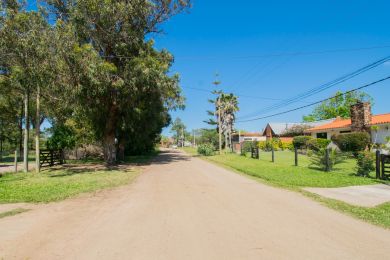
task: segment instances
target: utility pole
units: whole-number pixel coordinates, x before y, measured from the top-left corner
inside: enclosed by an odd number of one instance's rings
[[[197,146],[196,145],[195,131],[195,128],[193,131],[193,147]]]
[[[212,83],[214,84],[216,89],[213,93],[218,95],[216,104],[218,115],[218,125],[219,143],[219,154],[223,153],[222,152],[222,137],[221,112],[221,105],[220,101],[222,92],[221,90],[217,90],[218,86],[222,83],[218,80],[218,73],[214,76],[216,77],[214,82]]]

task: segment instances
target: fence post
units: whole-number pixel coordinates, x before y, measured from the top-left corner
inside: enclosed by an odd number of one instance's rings
[[[14,155],[15,156],[14,161],[14,170],[16,174],[18,170],[18,153],[16,149]]]
[[[272,156],[272,161],[274,164],[275,160],[274,148],[272,144],[272,150],[271,148]]]
[[[298,166],[298,148],[296,147],[294,147],[295,159],[295,166]]]
[[[326,168],[326,170],[325,168],[326,172],[329,172],[330,170],[330,159],[329,161],[330,157],[330,151],[328,147],[325,151]]]
[[[381,154],[380,150],[376,150],[376,179],[380,179],[381,177],[381,171],[380,167],[381,165],[381,161],[380,156],[381,158]]]
[[[50,150],[50,166],[53,166],[54,165],[53,156],[53,150]]]
[[[381,155],[381,179],[385,179],[385,156],[383,155]]]

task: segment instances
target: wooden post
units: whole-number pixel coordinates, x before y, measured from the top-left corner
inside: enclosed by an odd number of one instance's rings
[[[53,166],[54,165],[53,156],[53,150],[50,150],[50,166]]]
[[[272,155],[272,161],[274,164],[275,161],[275,157],[273,144],[271,149]]]
[[[330,158],[330,152],[328,148],[325,150],[326,169],[325,168],[326,172],[329,172],[330,170],[330,163],[329,158],[330,160],[329,156]]]
[[[14,161],[14,170],[16,174],[18,170],[18,152],[16,149],[14,155],[15,156]]]
[[[381,152],[378,150],[376,150],[376,179],[380,179],[381,177],[381,171],[380,167],[381,165],[381,161],[380,156],[381,158]]]
[[[385,179],[385,155],[381,155],[381,177],[379,178],[384,179]]]
[[[298,166],[298,148],[296,147],[294,148],[295,156],[295,166]]]

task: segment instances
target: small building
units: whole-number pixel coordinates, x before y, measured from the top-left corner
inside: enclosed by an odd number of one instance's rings
[[[373,143],[378,143],[382,144],[386,143],[386,137],[390,136],[390,113],[385,114],[373,115],[371,113],[371,106],[369,102],[363,103],[361,102],[351,106],[351,118],[346,119],[338,118],[334,119],[330,122],[323,124],[317,126],[306,130],[305,132],[316,138],[320,138],[329,139],[334,135],[353,132],[360,132],[364,131],[370,133]],[[373,128],[374,125],[377,128]]]
[[[265,136],[267,140],[269,140],[273,138],[283,138],[283,137],[287,138],[286,133],[291,129],[295,127],[300,127],[308,129],[314,127],[333,121],[331,120],[326,120],[322,121],[315,122],[301,123],[268,123],[263,132],[263,136]]]
[[[264,136],[260,133],[243,133],[237,132],[239,133],[234,133],[232,136],[233,149],[235,152],[239,152],[241,150],[241,146],[243,142],[265,141],[266,141],[266,137]]]

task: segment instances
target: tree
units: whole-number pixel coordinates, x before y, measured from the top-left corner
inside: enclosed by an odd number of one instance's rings
[[[186,127],[180,118],[176,118],[174,122],[172,123],[171,132],[173,133],[173,137],[176,141],[176,144],[179,146],[183,146],[185,140],[185,136],[184,135],[186,131]]]
[[[184,100],[181,94],[178,75],[167,75],[174,59],[166,50],[158,51],[153,47],[153,40],[145,40],[153,33],[160,32],[159,25],[174,15],[186,9],[190,5],[188,0],[140,0],[128,1],[124,0],[116,1],[92,0],[77,1],[55,0],[48,0],[48,7],[50,11],[56,14],[57,28],[63,42],[61,56],[63,71],[60,85],[64,91],[63,99],[69,99],[69,103],[80,116],[88,120],[88,124],[92,125],[97,139],[102,141],[105,161],[109,164],[116,163],[118,151],[121,158],[127,146],[129,152],[141,152],[152,148],[154,143],[158,138],[163,127],[169,124],[170,120],[168,112],[173,109],[182,108]]]
[[[36,171],[39,171],[39,146],[40,126],[42,122],[40,106],[40,98],[42,93],[48,88],[55,77],[51,70],[52,66],[50,59],[53,55],[53,48],[51,48],[50,40],[52,37],[51,29],[44,15],[41,11],[36,12],[24,10],[23,6],[16,1],[7,1],[4,6],[4,10],[0,26],[0,44],[1,54],[5,56],[0,65],[2,69],[5,85],[9,92],[23,97],[24,109],[24,124],[25,128],[24,139],[24,170],[28,172],[28,144],[30,125],[30,98],[33,93],[37,96],[35,101],[36,109],[35,119],[33,125],[35,126],[36,154]]]
[[[372,103],[373,99],[366,93],[357,91],[351,92],[343,95],[339,90],[332,98],[328,100],[323,102],[316,107],[314,109],[312,113],[308,115],[303,117],[304,122],[311,122],[323,120],[330,119],[338,117],[345,118],[350,118],[350,106],[360,101],[368,101]]]

